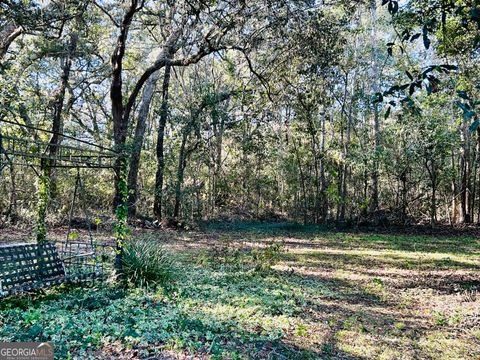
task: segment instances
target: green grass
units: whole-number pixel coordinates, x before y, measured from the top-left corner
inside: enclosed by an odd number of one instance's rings
[[[14,298],[0,302],[0,341],[54,341],[58,358],[94,359],[102,357],[116,358],[123,353],[138,358],[165,355],[175,358],[190,355],[199,358],[226,359],[480,359],[480,303],[478,271],[480,264],[480,242],[473,238],[437,238],[425,236],[410,236],[335,233],[312,227],[284,224],[231,224],[210,226],[201,233],[183,233],[165,245],[176,255],[177,273],[173,290],[124,289],[100,284],[91,288],[58,287],[32,297]],[[284,243],[286,251],[272,247],[272,243]],[[265,265],[274,265],[269,271]]]

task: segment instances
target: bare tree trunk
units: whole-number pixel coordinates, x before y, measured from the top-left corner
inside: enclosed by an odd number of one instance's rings
[[[327,187],[326,183],[325,168],[325,141],[326,133],[325,135],[326,121],[326,114],[324,108],[321,114],[321,127],[320,150],[320,199],[321,209],[320,214],[322,223],[325,222],[327,217],[328,211],[328,206],[326,192]]]
[[[479,155],[480,145],[477,138],[477,142],[475,147],[472,146],[474,154],[472,155],[473,169],[471,172],[471,180],[470,185],[472,189],[469,206],[470,222],[475,222],[475,210],[477,190],[477,181],[478,169]],[[477,132],[478,135],[478,129]]]
[[[461,161],[462,176],[461,181],[461,194],[460,198],[461,202],[461,212],[462,222],[466,223],[470,222],[469,206],[470,186],[470,174],[471,172],[470,167],[469,130],[464,126],[462,130],[463,138],[463,149]]]
[[[437,206],[436,202],[437,182],[437,170],[435,161],[431,158],[430,162],[426,156],[425,162],[425,166],[428,172],[431,183],[432,193],[431,192],[430,211],[430,217],[431,227],[435,226],[437,219]]]
[[[61,83],[59,88],[56,92],[52,104],[53,111],[52,118],[53,118],[51,130],[53,134],[49,143],[49,155],[53,157],[58,153],[58,146],[61,143],[62,139],[60,135],[63,131],[63,125],[62,116],[64,105],[66,90],[68,86],[72,63],[76,49],[78,40],[78,34],[72,34],[68,46],[67,54],[63,60],[62,68]],[[51,177],[51,168],[47,171]],[[50,165],[53,165],[54,161],[50,160]]]
[[[48,204],[52,193],[55,193],[55,183],[52,176],[52,168],[55,163],[54,157],[58,154],[58,149],[62,140],[60,134],[63,129],[62,115],[64,104],[65,95],[69,80],[72,63],[76,49],[78,38],[78,34],[72,34],[69,42],[67,53],[63,60],[61,82],[60,86],[55,95],[52,105],[53,109],[52,129],[52,136],[49,142],[48,151],[50,159],[42,159],[41,164],[41,175],[39,181],[37,217],[37,225],[36,236],[38,244],[46,241],[46,222],[45,222]]]
[[[436,182],[436,178],[435,181],[435,185],[432,186],[432,190],[431,209],[431,225],[433,226],[436,224],[437,216],[436,194],[437,189]]]
[[[295,139],[292,136],[292,142],[293,144],[296,157],[297,163],[299,170],[300,180],[302,192],[303,202],[303,223],[306,224],[308,223],[308,205],[307,198],[306,183],[305,176],[297,144]]]
[[[182,192],[182,187],[184,179],[184,173],[186,165],[186,147],[188,138],[190,131],[190,126],[188,125],[184,130],[182,136],[182,140],[180,148],[179,155],[177,170],[177,176],[175,190],[175,198],[174,211],[173,216],[175,220],[178,220],[180,212]]]
[[[215,139],[214,158],[214,163],[212,185],[212,200],[211,209],[212,213],[214,213],[218,200],[219,195],[218,192],[218,183],[221,175],[222,167],[222,155],[223,139],[225,118],[222,115],[220,121],[214,120],[213,125],[213,131]]]
[[[313,206],[314,214],[314,222],[317,223],[319,222],[320,214],[320,176],[319,154],[317,134],[317,127],[312,118],[314,114],[308,111],[307,115],[308,125],[308,130],[310,137],[310,141],[311,151],[313,159],[314,181],[314,187],[315,191],[314,196],[314,208]]]
[[[342,148],[342,157],[343,163],[340,163],[338,169],[337,190],[338,192],[339,200],[337,204],[336,221],[343,221],[344,219],[345,209],[344,205],[345,199],[343,191],[345,165],[346,159],[345,130],[345,121],[346,105],[348,94],[349,74],[345,72],[344,89],[343,100],[341,105],[340,118],[340,145]]]
[[[346,139],[344,143],[343,155],[344,159],[343,167],[342,171],[341,194],[341,204],[339,220],[344,222],[345,218],[346,200],[348,195],[347,190],[348,192],[347,185],[348,170],[348,165],[347,160],[348,160],[350,144],[351,136],[352,117],[353,103],[353,99],[350,104],[349,114],[347,118]]]
[[[242,128],[242,155],[241,153],[243,169],[242,174],[242,206],[243,210],[247,210],[247,206],[248,200],[250,196],[248,182],[249,175],[251,169],[248,163],[248,157],[247,150],[245,145],[249,139],[250,135],[250,123],[246,122]],[[242,102],[242,107],[241,111],[244,112],[243,104]]]
[[[11,188],[9,205],[8,214],[11,223],[15,223],[17,219],[17,195],[16,178],[16,174],[14,164],[12,163],[9,168],[10,170],[10,174]]]
[[[165,162],[164,157],[164,143],[165,129],[168,117],[168,103],[171,67],[167,65],[165,69],[162,91],[162,101],[157,140],[156,150],[157,162],[157,167],[155,183],[154,204],[154,213],[159,222],[161,221],[163,216],[162,211],[163,191],[164,173]]]
[[[475,168],[476,178],[480,180],[480,175],[478,174],[477,173],[480,168],[480,128],[478,129],[477,130],[477,140],[476,149],[477,147],[476,156],[476,163]],[[477,223],[480,223],[480,199],[478,202],[477,221]],[[477,180],[475,180],[477,187],[478,190],[476,192],[480,194],[480,185],[476,183]],[[473,220],[473,212],[475,211],[474,206],[473,204],[472,207],[472,222]]]
[[[452,149],[451,156],[451,163],[453,176],[451,184],[452,198],[452,205],[451,203],[452,211],[452,223],[454,224],[458,222],[458,200],[457,202],[458,189],[456,176],[457,172],[456,168],[456,161],[454,153]]]
[[[377,154],[380,149],[380,131],[379,114],[378,103],[373,103],[373,109],[374,115],[373,119],[374,141],[374,146],[375,154],[373,164],[371,192],[371,198],[370,211],[373,212],[377,210],[379,205],[379,196],[378,183],[379,179]],[[380,73],[376,55],[377,39],[377,30],[376,26],[377,22],[377,7],[376,0],[371,0],[371,15],[372,37],[371,35],[372,57],[373,64],[372,68],[373,72],[372,81],[372,89],[374,93],[379,92],[379,81]]]
[[[110,95],[112,114],[114,141],[116,149],[121,154],[117,158],[115,165],[115,173],[114,184],[115,192],[113,202],[113,209],[116,210],[119,205],[123,205],[125,200],[123,195],[124,191],[121,187],[125,174],[123,174],[127,163],[127,156],[125,147],[127,136],[128,118],[125,114],[125,109],[123,101],[123,60],[125,53],[127,43],[127,39],[131,23],[135,14],[138,10],[138,0],[131,0],[120,25],[120,33],[117,38],[116,46],[111,58],[112,72],[112,79],[110,87]],[[117,262],[120,261],[121,256],[117,256]]]
[[[145,86],[142,96],[141,106],[138,113],[138,117],[135,132],[132,150],[130,158],[130,167],[128,177],[128,187],[129,191],[128,204],[128,208],[129,216],[134,217],[137,211],[137,206],[136,206],[138,195],[138,173],[139,169],[141,152],[143,145],[146,125],[151,103],[159,75],[158,71],[150,77]]]

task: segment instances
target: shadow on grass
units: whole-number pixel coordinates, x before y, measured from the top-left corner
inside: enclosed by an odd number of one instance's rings
[[[215,317],[216,309],[236,308],[240,311],[246,310],[254,316],[260,315],[259,332],[254,336],[259,336],[261,332],[262,322],[268,323],[276,318],[286,316],[295,322],[302,319],[312,323],[326,324],[335,319],[334,327],[349,327],[365,321],[375,328],[390,326],[394,322],[393,318],[374,310],[366,312],[353,310],[349,305],[359,305],[366,310],[373,305],[385,308],[389,305],[374,295],[363,291],[350,282],[309,276],[290,275],[277,271],[254,275],[231,270],[216,275],[214,282],[194,280],[196,285],[180,295],[199,306],[198,311],[203,313],[199,318],[208,318],[216,323],[243,322],[235,317],[231,318]],[[282,337],[290,341],[276,340],[274,350],[270,341],[258,341],[254,338],[241,340],[247,348],[263,343],[262,347],[253,358],[264,359],[311,359],[367,359],[341,350],[334,337],[326,338],[316,350],[299,350],[299,346],[294,346],[291,330]],[[238,326],[236,330],[230,329],[229,333],[235,336],[243,326]],[[204,285],[209,289],[205,293]],[[331,299],[338,302],[331,304]]]
[[[400,311],[379,295],[368,290],[361,282],[335,278],[335,271],[343,269],[372,278],[376,271],[401,269],[425,271],[425,286],[440,287],[447,283],[436,283],[428,272],[433,269],[458,269],[479,270],[477,265],[447,258],[437,259],[419,259],[393,254],[350,254],[347,250],[369,249],[380,250],[405,250],[412,247],[419,252],[419,245],[414,245],[404,236],[388,241],[388,236],[340,234],[330,233],[314,227],[298,229],[296,225],[280,224],[266,226],[263,224],[237,230],[225,229],[223,234],[242,240],[261,240],[289,237],[286,246],[306,248],[326,247],[340,252],[306,252],[284,254],[282,259],[296,267],[293,272],[275,270],[264,273],[224,266],[196,266],[185,256],[185,269],[175,294],[171,296],[160,296],[140,290],[116,293],[110,289],[66,289],[52,295],[46,295],[0,308],[1,323],[0,340],[13,338],[24,341],[61,341],[63,355],[101,348],[105,344],[120,343],[120,352],[130,348],[146,350],[172,348],[189,354],[227,356],[241,355],[254,359],[342,359],[361,360],[373,357],[348,349],[344,342],[355,338],[339,340],[338,334],[343,331],[358,336],[365,334],[375,340],[375,357],[382,347],[401,351],[400,344],[392,343],[390,339],[400,337],[412,347],[425,330],[422,317],[410,314],[399,320]],[[459,246],[456,251],[452,241],[445,241],[439,245],[443,252],[451,251],[461,255],[473,253],[476,242],[468,240],[465,247]],[[451,276],[448,280],[461,287],[476,289],[478,282]],[[422,244],[425,253],[434,246],[436,239],[425,239]],[[429,358],[423,351],[415,349],[417,358]],[[177,241],[194,241],[181,239],[181,235],[176,235]],[[284,320],[288,323],[284,326],[275,322]],[[420,283],[412,281],[412,287],[418,287]],[[392,274],[407,279],[409,275]],[[400,330],[394,326],[400,321]]]
[[[447,256],[442,258],[434,259],[420,256],[418,257],[404,256],[397,254],[369,254],[341,253],[323,252],[319,251],[317,252],[288,253],[283,256],[285,261],[295,262],[301,266],[315,267],[334,270],[335,269],[354,270],[363,268],[368,269],[376,268],[381,269],[389,268],[393,269],[414,270],[430,270],[453,269],[480,270],[480,263],[476,264],[468,261],[468,259],[463,260],[455,260]]]
[[[456,236],[452,237],[421,235],[381,234],[350,232],[340,232],[327,226],[311,225],[303,225],[285,222],[274,223],[252,222],[234,222],[230,223],[211,223],[203,225],[203,230],[209,233],[218,233],[229,235],[235,239],[244,239],[247,234],[252,240],[279,239],[287,239],[285,244],[294,247],[317,248],[327,246],[340,249],[354,247],[360,249],[395,250],[414,252],[447,253],[462,255],[480,255],[480,242],[477,238],[470,236]],[[289,241],[289,238],[301,241]]]

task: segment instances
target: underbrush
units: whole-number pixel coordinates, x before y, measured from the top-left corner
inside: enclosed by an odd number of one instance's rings
[[[393,359],[462,359],[478,358],[478,285],[475,279],[478,262],[478,240],[450,239],[335,233],[312,237],[303,233],[283,237],[290,250],[287,255],[285,245],[269,233],[264,236],[248,233],[225,233],[212,235],[204,240],[216,239],[215,245],[208,247],[212,242],[198,242],[198,237],[174,245],[194,245],[175,252],[175,258],[166,249],[156,250],[161,243],[147,235],[148,244],[135,244],[133,275],[130,287],[98,283],[92,287],[61,286],[28,296],[7,299],[0,302],[0,341],[53,341],[58,359],[175,358],[223,359],[342,359],[346,358]],[[168,291],[164,291],[165,284],[171,284],[174,279],[176,284]],[[158,281],[157,265],[161,275]]]
[[[124,355],[134,350],[139,358],[162,357],[162,352],[168,351],[214,359],[237,359],[268,358],[269,353],[280,353],[287,359],[316,359],[311,351],[295,349],[283,341],[290,328],[294,327],[304,302],[303,294],[297,299],[296,291],[274,271],[269,274],[239,270],[230,267],[220,270],[194,265],[194,257],[190,257],[177,267],[183,270],[178,275],[177,287],[169,292],[147,288],[128,288],[121,286],[107,286],[88,288],[52,288],[43,295],[31,298],[25,297],[20,306],[11,299],[11,306],[4,306],[0,313],[0,341],[50,341],[54,343],[57,358],[85,359],[110,358],[117,358],[120,353],[110,353],[114,347]],[[248,256],[257,259],[270,258],[272,249],[267,249]]]

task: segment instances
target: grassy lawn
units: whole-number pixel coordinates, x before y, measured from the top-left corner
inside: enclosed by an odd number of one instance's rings
[[[99,359],[205,359],[480,359],[480,240],[464,237],[441,238],[422,236],[357,234],[326,232],[314,227],[301,227],[285,224],[231,224],[209,226],[200,232],[178,233],[155,232],[137,235],[158,238],[159,243],[165,243],[176,259],[176,281],[171,290],[120,289],[105,283],[83,288],[58,287],[33,296],[0,301],[0,341],[54,341],[58,358]],[[276,264],[267,270],[270,261]]]

